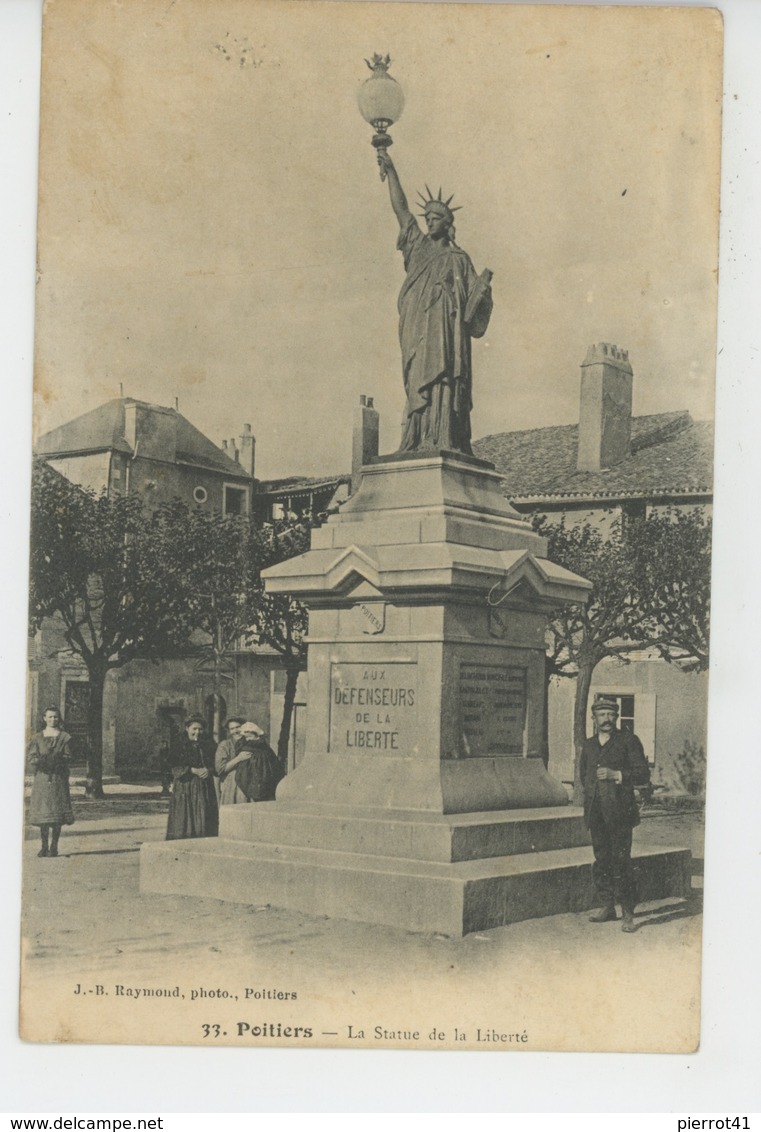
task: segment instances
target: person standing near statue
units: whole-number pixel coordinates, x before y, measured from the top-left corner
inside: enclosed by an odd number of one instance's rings
[[[635,734],[617,729],[618,703],[613,697],[599,696],[592,705],[597,734],[583,742],[580,763],[580,775],[584,793],[584,818],[591,835],[594,855],[593,879],[603,907],[589,916],[590,922],[599,923],[617,920],[615,901],[617,896],[622,906],[624,932],[635,932],[634,911],[637,901],[636,886],[631,859],[632,833],[640,818],[634,794],[634,786],[646,786],[650,780],[650,771],[641,742]]]
[[[214,750],[204,737],[205,721],[202,716],[192,716],[185,721],[185,732],[173,753],[173,789],[169,806],[166,840],[190,838],[214,837],[218,836],[219,813],[214,781]]]
[[[72,824],[74,820],[69,785],[69,770],[71,758],[71,737],[63,728],[60,714],[56,708],[50,707],[44,711],[44,729],[32,737],[28,750],[29,757],[34,775],[28,817],[29,823],[40,827],[41,846],[38,857],[58,857],[58,847],[62,826]]]
[[[241,760],[236,757],[236,742],[240,734],[241,728],[245,721],[243,717],[232,717],[227,720],[226,727],[227,735],[217,746],[215,754],[215,771],[219,785],[219,806],[247,801],[246,796],[236,788],[234,769]]]
[[[471,454],[470,412],[472,407],[471,339],[485,334],[492,310],[491,271],[478,276],[468,255],[455,244],[454,209],[440,195],[421,197],[426,229],[425,235],[411,213],[393,162],[385,149],[377,153],[382,176],[388,181],[391,205],[401,228],[397,245],[403,254],[406,277],[398,299],[400,340],[406,401],[400,452],[448,450]]]

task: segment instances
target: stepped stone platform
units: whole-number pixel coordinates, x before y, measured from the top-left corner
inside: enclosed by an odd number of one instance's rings
[[[388,811],[308,804],[265,803],[221,808],[220,835],[227,839],[299,846],[309,848],[361,853],[378,853],[383,856],[436,861],[460,861],[587,845],[589,841],[580,808],[555,807],[497,812],[447,815],[409,811]]]
[[[271,802],[222,808],[220,838],[144,844],[141,850],[141,892],[213,897],[243,904],[260,904],[338,918],[379,923],[415,932],[434,932],[455,937],[532,918],[585,910],[596,905],[591,876],[592,853],[579,809],[572,807],[455,815],[424,815],[407,813],[359,814],[336,807],[332,813]],[[690,884],[690,850],[636,846],[633,856],[642,901],[686,895]]]

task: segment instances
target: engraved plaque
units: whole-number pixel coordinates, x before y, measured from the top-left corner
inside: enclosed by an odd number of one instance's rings
[[[460,666],[459,695],[461,730],[461,754],[465,757],[481,757],[489,755],[512,756],[524,756],[527,694],[527,669],[522,666],[510,666],[464,663]]]
[[[371,756],[394,756],[411,754],[417,742],[417,664],[412,662],[369,663],[338,662],[331,664],[329,749],[331,753],[364,754]]]

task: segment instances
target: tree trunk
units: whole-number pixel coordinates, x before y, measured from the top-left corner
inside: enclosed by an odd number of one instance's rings
[[[588,702],[592,678],[596,663],[590,660],[579,664],[576,682],[576,688],[574,706],[574,778],[573,799],[575,804],[580,805],[583,801],[583,786],[580,780],[580,761],[582,746],[586,738],[586,726]]]
[[[103,708],[104,686],[107,673],[107,666],[95,658],[88,666],[89,686],[89,696],[87,718],[88,762],[85,795],[91,798],[103,798]]]
[[[288,760],[292,719],[300,667],[296,665],[288,665],[286,669],[286,684],[284,698],[283,715],[278,740],[277,753],[283,768],[288,773]]]
[[[212,735],[215,743],[217,744],[223,739],[222,698],[221,693],[215,689],[213,696],[213,706]]]
[[[214,674],[213,711],[212,730],[214,742],[218,744],[223,739],[222,728],[223,724],[221,704],[222,698],[220,690],[221,686],[221,664],[223,652],[223,645],[222,624],[218,621],[215,628],[214,641]],[[212,608],[214,608],[214,594],[212,594]]]

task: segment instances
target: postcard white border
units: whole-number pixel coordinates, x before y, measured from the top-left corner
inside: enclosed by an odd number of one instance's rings
[[[759,661],[753,649],[761,627],[756,568],[759,541],[754,488],[761,485],[760,450],[761,269],[758,201],[761,197],[761,66],[761,7],[756,0],[724,0],[726,45],[717,432],[715,603],[710,712],[711,761],[707,829],[702,1046],[695,1056],[525,1053],[519,1060],[499,1054],[360,1052],[140,1048],[24,1045],[17,1037],[18,922],[21,830],[21,746],[23,733],[28,455],[30,447],[37,107],[40,0],[4,0],[0,6],[0,188],[3,259],[1,308],[3,439],[0,449],[4,627],[0,640],[2,704],[0,735],[4,767],[0,837],[7,904],[0,922],[2,965],[0,1028],[5,1082],[0,1088],[0,1110],[45,1112],[256,1111],[408,1112],[759,1111],[758,1054],[759,963],[755,948],[759,930],[761,751],[753,712],[759,698]],[[229,1085],[245,1071],[250,1085],[238,1094]]]

